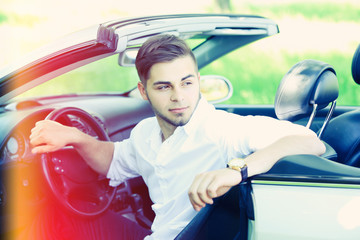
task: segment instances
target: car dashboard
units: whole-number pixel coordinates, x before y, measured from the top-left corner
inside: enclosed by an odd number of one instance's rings
[[[146,101],[139,99],[120,96],[108,95],[104,96],[92,95],[85,96],[78,96],[58,98],[50,98],[37,100],[36,106],[16,107],[17,103],[12,103],[11,108],[4,109],[0,114],[0,119],[1,123],[0,128],[0,169],[1,173],[0,190],[0,206],[3,212],[1,219],[1,225],[4,226],[5,222],[5,218],[8,222],[10,215],[14,217],[25,214],[22,212],[28,210],[35,211],[36,207],[40,207],[44,198],[44,191],[43,185],[39,188],[39,184],[43,182],[43,174],[39,165],[40,156],[32,153],[32,149],[29,138],[32,129],[38,121],[43,120],[55,109],[66,107],[75,107],[84,110],[92,116],[107,133],[112,141],[120,141],[129,137],[131,129],[140,121],[145,118],[153,116],[152,110],[150,106]],[[74,115],[68,114],[66,118],[59,119],[59,122],[69,126],[76,127],[85,133],[93,136],[97,135],[87,122]],[[14,199],[20,203],[21,208],[20,212],[5,212],[4,209],[8,209],[9,204],[13,203]],[[15,224],[14,228],[19,228]]]
[[[73,106],[84,110],[91,114],[96,121],[104,128],[112,141],[120,141],[128,137],[132,128],[141,120],[144,118],[153,116],[153,113],[148,103],[139,99],[114,96],[107,96],[97,97],[88,95],[83,97],[76,96],[63,99],[47,99],[40,102],[39,106],[30,108],[20,109],[9,110],[0,114],[2,125],[0,128],[1,136],[1,152],[0,165],[9,162],[20,161],[28,161],[35,156],[31,152],[31,147],[29,141],[29,137],[32,129],[39,120],[44,120],[51,111],[58,108]],[[95,134],[89,125],[78,117],[70,114],[67,119],[63,119],[61,123],[70,126],[75,127],[87,134],[95,136]]]

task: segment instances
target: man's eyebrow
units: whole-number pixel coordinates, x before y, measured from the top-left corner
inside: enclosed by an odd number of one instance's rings
[[[154,85],[158,85],[167,84],[171,85],[172,83],[169,81],[157,81],[152,84]],[[192,74],[190,74],[186,76],[182,78],[181,77],[181,81],[183,81],[189,78],[194,77],[196,76]]]
[[[158,82],[154,82],[153,85],[158,85],[167,84],[171,84],[171,82],[167,81],[156,81]]]
[[[188,79],[186,78],[196,77],[192,74],[190,74],[186,76],[181,79],[181,81]]]

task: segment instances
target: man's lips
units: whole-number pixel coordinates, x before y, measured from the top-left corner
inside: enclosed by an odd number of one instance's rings
[[[176,113],[176,114],[185,112],[188,108],[189,107],[182,107],[178,108],[172,108],[168,110],[172,113]]]

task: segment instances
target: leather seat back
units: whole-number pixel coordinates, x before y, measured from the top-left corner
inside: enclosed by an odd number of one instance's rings
[[[309,116],[307,127],[310,127],[317,111],[328,106],[331,102],[332,104],[328,114],[328,118],[324,122],[322,127],[318,134],[320,139],[324,129],[325,129],[333,111],[335,106],[335,102],[338,96],[339,90],[338,82],[334,68],[328,64],[320,61],[308,59],[295,64],[282,79],[277,91],[275,98],[275,112],[278,118],[282,120],[295,121]],[[326,152],[321,156],[331,160],[337,160],[337,153],[325,140]]]
[[[337,162],[343,163],[347,165],[353,166],[360,167],[360,110],[356,110],[341,115],[336,117],[330,121],[322,136],[323,140],[332,146],[337,153]]]
[[[284,120],[294,121],[310,115],[316,104],[317,110],[324,108],[330,103],[336,100],[338,96],[338,83],[335,71],[331,65],[320,61],[308,59],[295,64],[282,79],[277,91],[275,98],[275,112],[278,118]]]
[[[347,165],[353,166],[360,167],[360,109],[359,109],[338,116],[330,121],[322,136],[322,139],[331,145],[338,154],[338,161]],[[352,73],[354,81],[358,84],[360,84],[360,43],[354,54],[352,62]]]

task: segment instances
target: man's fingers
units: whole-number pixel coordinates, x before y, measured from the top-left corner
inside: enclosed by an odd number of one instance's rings
[[[33,146],[41,145],[43,142],[42,142],[40,137],[38,136],[40,135],[32,134],[31,134],[29,138],[30,140],[30,144]]]
[[[66,134],[64,133],[66,129],[63,125],[54,121],[46,120],[41,120],[43,121],[36,122],[35,127],[31,131],[29,138],[30,139],[30,143],[33,147],[32,152],[36,154],[48,152],[52,152],[60,149],[67,144]]]
[[[45,133],[41,134],[37,131],[34,131],[29,137],[30,143],[32,146],[36,146],[40,145],[47,144],[51,141],[46,139],[48,139],[46,135],[44,134]]]
[[[239,183],[241,179],[241,175],[236,171],[230,169],[224,168],[226,169],[221,169],[200,174],[196,176],[189,190],[189,197],[194,209],[198,211],[207,204],[213,204],[213,199],[217,197],[221,196],[227,192],[231,187]]]
[[[204,178],[203,179],[199,185],[197,189],[197,194],[201,201],[208,204],[212,204],[213,202],[212,198],[209,194],[209,185],[210,187],[213,180],[211,177],[212,176],[208,176]]]
[[[55,151],[53,146],[46,145],[43,145],[39,146],[32,148],[32,153],[35,154],[41,154],[43,153]]]
[[[189,197],[194,209],[198,211],[207,204],[213,204],[213,197],[216,196],[216,189],[213,188],[216,186],[210,187],[211,186],[212,186],[213,177],[212,175],[207,173],[202,173],[204,174],[200,174],[195,178],[193,183],[189,190]]]
[[[43,122],[45,121],[39,121],[41,122],[36,122],[35,127],[31,129],[31,133],[29,137],[31,145],[36,146],[44,143],[44,136],[42,135],[46,134],[46,132],[43,128]]]
[[[204,206],[205,208],[205,204],[200,205],[195,202],[190,198],[190,201],[195,211],[200,211]]]
[[[205,204],[200,198],[198,194],[198,189],[200,182],[201,184],[202,179],[202,175],[197,175],[194,180],[190,188],[189,189],[189,193],[188,191],[189,198],[193,207],[196,211],[199,211],[203,206],[204,208]]]

